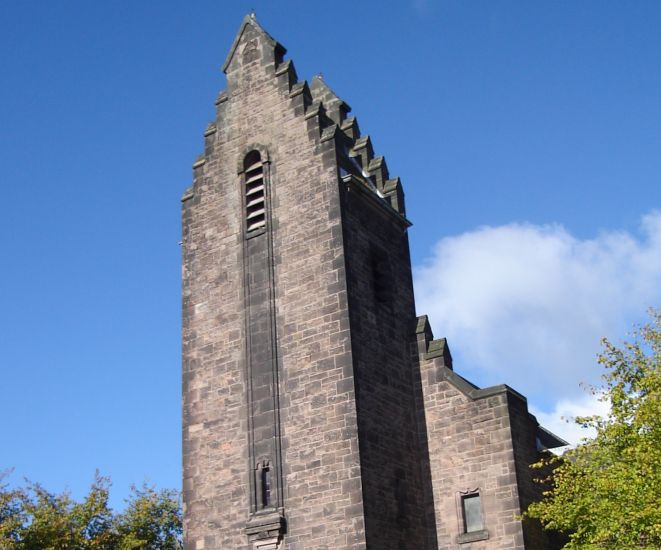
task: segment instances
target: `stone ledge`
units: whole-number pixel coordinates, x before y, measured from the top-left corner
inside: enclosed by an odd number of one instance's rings
[[[286,520],[280,511],[274,510],[267,512],[262,512],[252,515],[246,524],[245,531],[249,540],[255,549],[265,550],[276,549],[286,530]]]
[[[181,198],[181,202],[184,202],[194,197],[194,191],[193,186],[189,186],[184,192]]]
[[[473,400],[482,399],[493,396],[506,393],[520,400],[524,403],[527,403],[526,398],[515,390],[504,384],[484,388],[480,388],[452,370],[445,366],[438,366],[436,373],[436,382],[446,381],[450,383],[465,395]]]
[[[291,59],[290,59],[283,62],[277,67],[275,71],[275,75],[278,76],[285,74],[293,68],[293,63]]]
[[[375,207],[375,210],[397,221],[404,231],[412,225],[410,221],[393,209],[385,200],[378,196],[365,180],[359,178],[352,174],[341,177],[342,182],[346,185],[348,190],[354,190],[358,191],[357,195],[367,198],[367,203]]]
[[[463,544],[488,539],[489,535],[487,530],[479,530],[481,531],[476,531],[468,533],[459,534],[457,537],[457,544]]]
[[[215,123],[211,122],[207,127],[204,132],[204,137],[207,137],[216,133],[217,131],[217,127]]]
[[[196,169],[202,166],[206,163],[206,159],[203,154],[199,156],[198,157],[193,164],[193,169]]]

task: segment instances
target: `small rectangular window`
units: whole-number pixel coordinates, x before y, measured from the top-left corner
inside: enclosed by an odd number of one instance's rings
[[[481,501],[479,493],[475,493],[462,496],[461,501],[464,529],[464,533],[470,533],[483,530],[483,525],[481,505]]]

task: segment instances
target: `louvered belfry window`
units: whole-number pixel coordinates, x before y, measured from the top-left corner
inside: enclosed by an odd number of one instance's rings
[[[264,167],[259,151],[252,151],[245,157],[244,164],[245,197],[246,219],[246,228],[248,232],[265,227],[266,223],[266,215]]]

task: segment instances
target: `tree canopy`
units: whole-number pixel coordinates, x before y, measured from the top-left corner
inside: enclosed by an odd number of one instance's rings
[[[593,428],[597,434],[561,456],[548,458],[534,466],[542,469],[552,466],[553,474],[545,480],[550,486],[542,501],[531,505],[526,512],[526,516],[539,519],[546,528],[564,532],[568,535],[567,549],[661,549],[661,432],[659,423],[661,387],[661,314],[652,310],[650,322],[633,334],[633,340],[619,347],[604,339],[599,362],[607,370],[603,376],[603,387],[591,389],[610,404],[610,412],[606,417],[594,416],[575,419],[581,426]]]
[[[182,521],[179,494],[171,489],[158,491],[151,487],[133,488],[124,511],[116,514],[108,507],[110,480],[97,474],[88,493],[80,503],[72,499],[69,493],[52,494],[37,483],[29,483],[24,487],[10,489],[7,484],[0,485],[0,548],[16,550],[133,550],[172,550],[182,548]]]

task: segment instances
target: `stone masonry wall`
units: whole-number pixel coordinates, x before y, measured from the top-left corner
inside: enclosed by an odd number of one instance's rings
[[[344,196],[343,207],[353,354],[356,373],[356,393],[368,547],[381,550],[427,549],[427,525],[424,510],[424,483],[430,484],[430,472],[420,466],[424,464],[415,418],[415,390],[420,386],[414,382],[419,373],[411,364],[408,345],[415,318],[407,229],[408,224],[378,202],[384,200],[358,186],[348,186]]]
[[[526,510],[529,504],[542,498],[542,487],[534,478],[543,477],[543,472],[531,469],[530,465],[540,460],[541,455],[537,448],[537,432],[538,426],[535,418],[531,416],[524,401],[512,399],[509,402],[509,414],[511,422],[517,478],[521,510]],[[526,548],[543,550],[559,548],[563,545],[556,539],[557,535],[550,534],[544,531],[539,522],[526,519],[523,523],[524,540]]]
[[[443,362],[443,358],[427,359],[422,357],[421,365],[426,424],[428,436],[438,543],[438,548],[470,550],[511,550],[524,548],[522,525],[516,514],[520,514],[519,498],[508,405],[510,397],[507,390],[494,391],[481,398],[471,398],[448,379],[454,374]],[[488,533],[488,539],[459,543],[458,538],[464,529],[460,508],[460,492],[479,490],[482,503],[484,528]]]
[[[236,169],[246,153],[259,144],[268,153],[272,211],[269,229],[273,238],[277,345],[284,482],[283,498],[288,530],[280,547],[288,550],[365,549],[365,532],[350,338],[337,172],[333,140],[323,142],[320,117],[305,118],[310,99],[304,83],[297,84],[293,65],[280,59],[277,45],[255,24],[246,19],[227,65],[228,90],[219,96],[217,118],[205,132],[205,153],[195,164],[194,185],[183,197],[183,373],[185,548],[248,550],[245,528],[249,515],[249,465],[246,391],[244,277],[257,275],[243,273],[244,230],[241,181]]]

